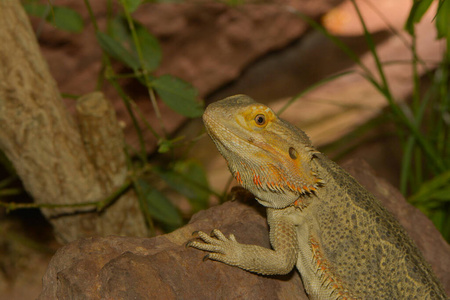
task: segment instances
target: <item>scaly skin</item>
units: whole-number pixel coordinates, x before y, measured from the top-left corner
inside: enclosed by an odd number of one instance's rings
[[[227,160],[230,171],[241,185],[255,195],[258,202],[267,208],[267,213],[272,249],[238,243],[232,234],[228,239],[216,228],[211,236],[198,231],[199,240],[189,242],[189,246],[210,252],[208,258],[264,275],[286,274],[296,266],[300,273],[309,299],[446,299],[445,292],[420,252],[398,222],[384,208],[379,202],[347,173],[336,164],[314,149],[305,133],[276,116],[271,109],[243,95],[237,95],[211,104],[206,110],[203,117],[207,130],[220,152]]]

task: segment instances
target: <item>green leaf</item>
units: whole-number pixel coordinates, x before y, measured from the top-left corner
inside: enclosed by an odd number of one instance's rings
[[[122,0],[121,2],[122,4],[128,11],[130,13],[134,12],[139,6],[141,4],[141,0]]]
[[[81,32],[84,26],[82,17],[79,13],[69,8],[61,6],[49,6],[44,4],[32,3],[28,3],[23,5],[27,13],[40,17],[44,19],[59,29],[71,32]]]
[[[50,22],[60,29],[71,32],[81,32],[83,29],[83,20],[80,14],[77,13],[77,12],[66,7],[60,7],[54,6],[53,9],[54,14],[53,18]],[[48,15],[51,19],[52,14]]]
[[[162,139],[158,141],[158,153],[166,153],[175,148],[175,143],[180,141],[180,140],[184,139],[184,136],[179,136],[177,137],[169,140],[165,139]]]
[[[450,40],[450,1],[446,0],[448,1],[441,1],[440,4],[436,17],[436,25],[438,33],[438,38],[440,38],[444,37],[448,40]],[[450,51],[450,49],[447,49],[447,51]]]
[[[162,101],[172,109],[178,113],[187,117],[193,118],[201,116],[203,112],[203,105],[196,100],[197,96],[197,90],[188,83],[170,75],[164,75],[157,78],[151,82],[152,87],[156,90]]]
[[[172,169],[164,169],[158,168],[154,170],[171,188],[188,198],[195,212],[196,211],[207,208],[209,196],[210,195],[208,182],[206,174],[204,170],[200,164],[191,160],[186,161],[179,161],[175,163]]]
[[[160,45],[158,40],[154,36],[150,34],[146,28],[139,23],[135,22],[135,28],[140,44],[143,57],[143,62],[144,64],[143,69],[151,72],[156,69],[159,65],[162,57],[162,53]]]
[[[126,44],[130,45],[131,40],[132,41],[129,29],[126,20],[123,16],[117,16],[111,22],[107,32],[109,36],[110,36],[122,44]]]
[[[162,51],[158,40],[151,34],[148,31],[143,25],[136,21],[133,21],[133,25],[135,29],[140,45],[143,58],[143,66],[139,66],[149,72],[154,71],[159,66],[162,56]],[[132,38],[131,32],[126,19],[122,16],[115,18],[111,24],[111,27],[108,33],[112,37],[117,41],[129,49],[131,53],[135,56],[138,61],[138,54]]]
[[[107,34],[101,32],[97,32],[97,39],[102,49],[112,57],[122,62],[134,70],[137,70],[139,67],[139,62],[136,57],[131,54],[118,42]]]
[[[433,0],[414,0],[414,3],[410,11],[410,13],[406,22],[405,26],[405,30],[412,35],[414,34],[414,25],[419,22],[430,6],[432,4]]]
[[[45,17],[49,14],[51,7],[45,4],[31,3],[26,3],[22,5],[24,9],[28,14],[39,17],[43,19],[47,18]]]
[[[145,199],[144,203],[146,207],[145,208],[154,219],[166,225],[171,230],[175,229],[182,225],[182,220],[181,216],[179,212],[173,204],[159,191],[153,187],[146,181],[142,179],[138,179],[137,183]]]
[[[158,153],[166,153],[173,149],[173,143],[169,140],[164,139],[158,143]]]

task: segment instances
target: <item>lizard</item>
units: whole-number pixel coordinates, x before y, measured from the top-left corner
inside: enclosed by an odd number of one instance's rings
[[[187,246],[210,252],[204,257],[262,275],[278,275],[287,274],[296,267],[300,274],[306,293],[310,299],[447,299],[444,289],[417,247],[396,219],[383,207],[381,203],[344,170],[313,147],[307,135],[301,130],[280,118],[268,107],[244,95],[235,95],[210,104],[202,115],[207,132],[226,161],[230,171],[239,184],[254,195],[257,201],[266,208],[271,249],[259,246],[240,244],[232,233],[227,237],[216,228],[209,235],[201,231],[195,232],[197,238],[188,242]]]

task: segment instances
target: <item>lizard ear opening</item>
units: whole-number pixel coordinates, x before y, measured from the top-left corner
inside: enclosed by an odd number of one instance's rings
[[[289,156],[294,160],[298,158],[298,152],[292,147],[290,147],[288,153],[289,151]]]

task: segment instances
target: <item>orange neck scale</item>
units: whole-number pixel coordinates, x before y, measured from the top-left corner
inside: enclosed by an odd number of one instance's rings
[[[255,102],[249,98],[241,95],[228,98],[224,101],[215,102],[208,107],[203,116],[204,122],[208,132],[222,155],[227,160],[229,168],[238,183],[254,194],[260,203],[267,207],[280,208],[290,206],[301,197],[312,193],[316,193],[319,186],[323,182],[317,175],[312,164],[316,150],[312,147],[308,137],[299,129],[278,117],[269,107]]]

